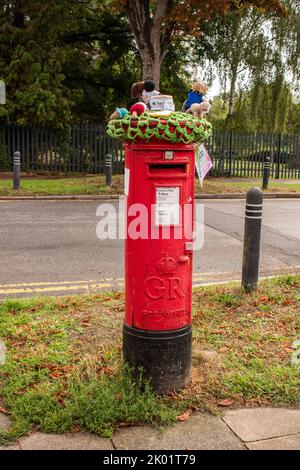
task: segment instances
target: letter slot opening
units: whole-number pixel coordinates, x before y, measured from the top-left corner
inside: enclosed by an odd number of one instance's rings
[[[186,163],[153,163],[149,164],[149,175],[154,177],[157,176],[165,177],[182,176],[186,176],[187,167]]]

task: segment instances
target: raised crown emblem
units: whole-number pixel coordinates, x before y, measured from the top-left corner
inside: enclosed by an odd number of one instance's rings
[[[171,274],[175,273],[177,265],[176,260],[172,257],[167,254],[165,254],[157,263],[157,270],[159,274]]]

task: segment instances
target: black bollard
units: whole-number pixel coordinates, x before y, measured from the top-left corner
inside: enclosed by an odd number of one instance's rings
[[[268,187],[270,172],[270,157],[266,156],[264,161],[263,170],[263,182],[262,189],[266,190]]]
[[[13,188],[14,190],[18,190],[20,187],[20,174],[21,166],[20,157],[20,153],[21,152],[17,151],[14,153],[13,172]]]
[[[111,186],[112,186],[112,156],[111,154],[107,154],[106,156],[105,163],[105,169],[106,181],[106,185]]]
[[[242,276],[242,287],[247,293],[257,289],[259,266],[260,247],[263,201],[263,194],[260,188],[254,187],[247,191],[246,202],[245,222],[244,239],[243,261]]]

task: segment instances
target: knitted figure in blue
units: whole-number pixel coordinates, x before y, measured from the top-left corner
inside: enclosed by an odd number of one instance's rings
[[[197,82],[192,85],[192,89],[188,92],[187,99],[184,106],[185,110],[189,109],[190,108],[192,104],[199,104],[206,100],[204,96],[207,91],[208,91],[208,87],[202,82]]]

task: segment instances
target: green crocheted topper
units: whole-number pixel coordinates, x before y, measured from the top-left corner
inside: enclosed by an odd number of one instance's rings
[[[212,128],[211,124],[204,118],[199,118],[187,113],[175,112],[166,117],[155,117],[146,112],[134,119],[131,114],[127,114],[124,118],[108,121],[107,132],[110,137],[117,138],[124,140],[163,140],[174,143],[184,143],[188,144],[205,140],[211,135]]]

